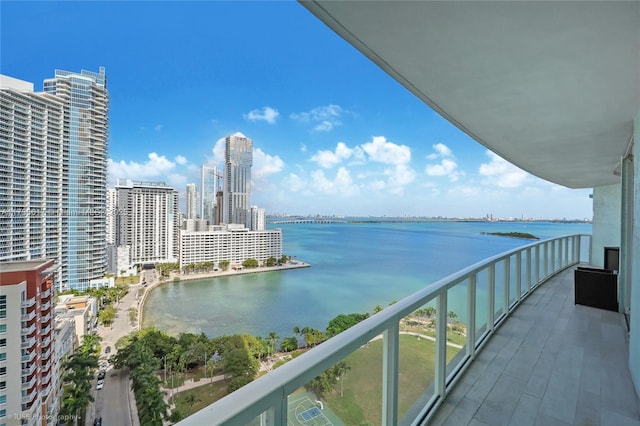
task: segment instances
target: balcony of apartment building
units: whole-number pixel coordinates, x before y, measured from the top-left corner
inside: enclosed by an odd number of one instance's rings
[[[640,155],[640,2],[340,2],[312,0],[300,2],[304,7],[432,109],[482,145],[529,173],[567,188],[593,188],[593,233],[590,238],[571,236],[538,243],[490,258],[448,277],[387,308],[179,423],[183,425],[204,424],[215,418],[216,424],[287,424],[288,420],[317,421],[332,408],[299,390],[322,373],[344,361],[352,364],[358,351],[375,350],[380,363],[368,365],[376,384],[362,391],[376,396],[377,403],[365,411],[384,425],[425,424],[619,424],[640,425],[640,316],[634,313],[640,305],[640,239],[634,231],[640,228],[640,173],[632,158]],[[618,308],[613,311],[577,304],[574,275],[576,266],[600,266],[603,247],[620,246],[620,265],[615,287]],[[433,348],[427,350],[430,362],[417,362],[410,345],[420,337],[425,308],[435,308]],[[449,322],[450,300],[466,300],[457,324]]]
[[[583,424],[590,422],[594,424],[640,424],[640,407],[628,369],[628,335],[624,314],[575,304],[574,273],[577,265],[588,264],[591,238],[586,236],[569,236],[533,244],[498,255],[449,276],[389,307],[181,422],[180,425],[197,425],[209,419],[218,419],[217,424],[282,424],[303,420],[330,421],[337,414],[327,402],[318,403],[314,395],[304,392],[304,386],[318,375],[343,362],[352,370],[367,370],[373,378],[365,392],[379,396],[375,406],[360,407],[365,414],[361,420],[385,425],[434,424]],[[462,321],[452,322],[449,314],[453,298],[465,301],[465,311],[457,313]],[[430,338],[424,311],[434,306],[435,337]],[[376,351],[380,364],[357,365],[366,351]],[[348,369],[341,379],[350,380]]]
[[[21,303],[21,307],[24,308],[29,308],[33,307],[36,303],[36,302],[35,298],[32,298],[24,300]]]

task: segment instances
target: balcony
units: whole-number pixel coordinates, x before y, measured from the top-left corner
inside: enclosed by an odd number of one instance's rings
[[[36,342],[35,336],[30,338],[26,339],[21,342],[21,349],[27,349],[32,347]]]
[[[196,425],[214,417],[222,425],[252,424],[259,418],[270,424],[286,424],[295,411],[292,401],[301,399],[298,390],[317,376],[346,359],[349,369],[363,368],[379,378],[379,385],[367,390],[380,396],[378,406],[362,409],[376,414],[374,424],[397,425],[420,424],[432,421],[449,424],[507,424],[512,417],[515,424],[524,424],[526,415],[532,416],[529,423],[548,423],[546,416],[554,410],[575,411],[576,415],[596,415],[603,418],[611,412],[637,420],[639,411],[624,355],[626,330],[621,315],[573,305],[573,269],[589,251],[590,238],[586,236],[569,236],[534,243],[487,259],[449,276],[389,307],[179,423],[183,425]],[[380,364],[357,365],[354,355],[376,349]],[[433,357],[428,363],[408,362],[415,353]],[[620,346],[610,355],[600,350],[610,345]],[[574,399],[574,406],[564,405],[572,393],[582,399]],[[427,335],[426,323],[433,324],[434,335]],[[591,396],[603,402],[596,406],[588,401]],[[450,313],[455,309],[460,321],[454,322]],[[319,409],[332,411],[326,401]],[[618,365],[614,371],[607,368],[612,361]],[[629,393],[625,400],[618,397],[620,392]],[[429,308],[436,308],[431,314],[423,314]],[[580,337],[589,344],[580,347]],[[513,417],[517,408],[522,417]],[[425,315],[436,317],[427,322]],[[576,379],[584,387],[578,390]],[[568,415],[558,420],[571,420]],[[311,407],[316,406],[311,395]]]
[[[23,382],[21,385],[21,389],[26,390],[31,388],[36,384],[37,380],[37,376],[34,376],[32,379],[27,382]]]
[[[36,314],[35,311],[31,311],[21,316],[21,321],[26,322],[33,320],[34,319]]]
[[[32,361],[35,357],[36,356],[36,352],[37,351],[33,350],[27,355],[22,355],[21,357],[21,361],[24,362],[28,362]]]
[[[48,301],[41,305],[41,311],[46,311],[51,307],[51,303],[52,302]]]
[[[628,352],[629,342],[623,314],[574,304],[573,270],[567,270],[540,288],[515,311],[509,320],[498,330],[449,394],[431,422],[436,425],[447,424],[465,425],[470,424],[602,424],[640,425],[640,403],[637,399],[628,369]]]
[[[51,294],[51,289],[47,289],[47,290],[42,291],[41,296],[42,300],[43,299],[49,298],[49,297]]]
[[[30,299],[24,300],[21,303],[21,307],[24,308],[29,308],[35,305],[36,302],[34,297]]]
[[[22,404],[27,404],[31,403],[34,399],[38,392],[38,388],[34,388],[29,394],[22,397]]]
[[[42,352],[42,360],[45,360],[49,358],[51,354],[51,349],[47,349],[46,351]]]
[[[23,335],[27,335],[32,334],[35,330],[35,324],[30,325],[32,326],[27,327],[23,327],[21,330],[21,334]]]
[[[36,369],[37,367],[35,363],[31,363],[29,368],[22,369],[21,371],[21,375],[24,376],[28,376],[32,374]]]

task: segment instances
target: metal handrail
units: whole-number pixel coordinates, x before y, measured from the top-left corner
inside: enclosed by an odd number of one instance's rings
[[[559,272],[580,262],[582,238],[589,235],[571,235],[532,243],[488,258],[439,280],[406,298],[390,306],[296,358],[275,370],[194,414],[178,423],[183,426],[211,423],[212,418],[219,425],[237,425],[246,424],[266,413],[267,424],[287,424],[288,396],[380,334],[383,334],[382,421],[384,425],[398,425],[398,360],[400,324],[401,320],[430,302],[436,302],[436,348],[434,394],[415,417],[407,421],[413,425],[429,419],[441,403],[461,372],[469,365],[488,338],[518,304],[538,286]],[[467,314],[467,341],[462,360],[447,376],[446,346],[447,314],[447,291],[462,283],[468,283]],[[476,278],[482,271],[488,271],[488,304],[486,329],[481,336],[476,336],[475,314],[476,298]],[[501,311],[497,317],[495,304],[497,265],[503,261],[503,299]],[[513,302],[510,293],[511,282],[510,268],[512,255],[516,260],[516,294]],[[526,275],[525,292],[521,281],[524,265]],[[526,264],[523,264],[523,254],[526,254]]]

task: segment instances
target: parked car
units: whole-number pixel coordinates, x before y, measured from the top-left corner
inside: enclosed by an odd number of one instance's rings
[[[98,380],[104,380],[105,376],[106,376],[106,372],[105,370],[101,370],[98,375],[98,377],[97,375]]]
[[[108,354],[111,352],[111,347],[109,346],[108,345],[105,349],[105,353]]]
[[[103,388],[104,384],[104,380],[98,380],[96,388],[96,390],[101,390]]]
[[[96,418],[93,423],[94,426],[100,426],[102,425],[102,421],[101,417],[97,418]]]

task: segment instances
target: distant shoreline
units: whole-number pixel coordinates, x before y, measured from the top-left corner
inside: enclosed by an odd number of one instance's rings
[[[175,284],[185,281],[232,276],[268,272],[307,268],[311,267],[311,264],[297,260],[291,261],[284,265],[269,267],[262,267],[238,270],[229,269],[225,271],[219,271],[203,273],[195,273],[191,274],[177,273],[172,272],[168,279],[151,283],[146,287],[138,306],[138,329],[142,329],[144,317],[144,307],[147,297],[153,289],[164,284]],[[179,278],[179,281],[175,281],[175,278]]]

